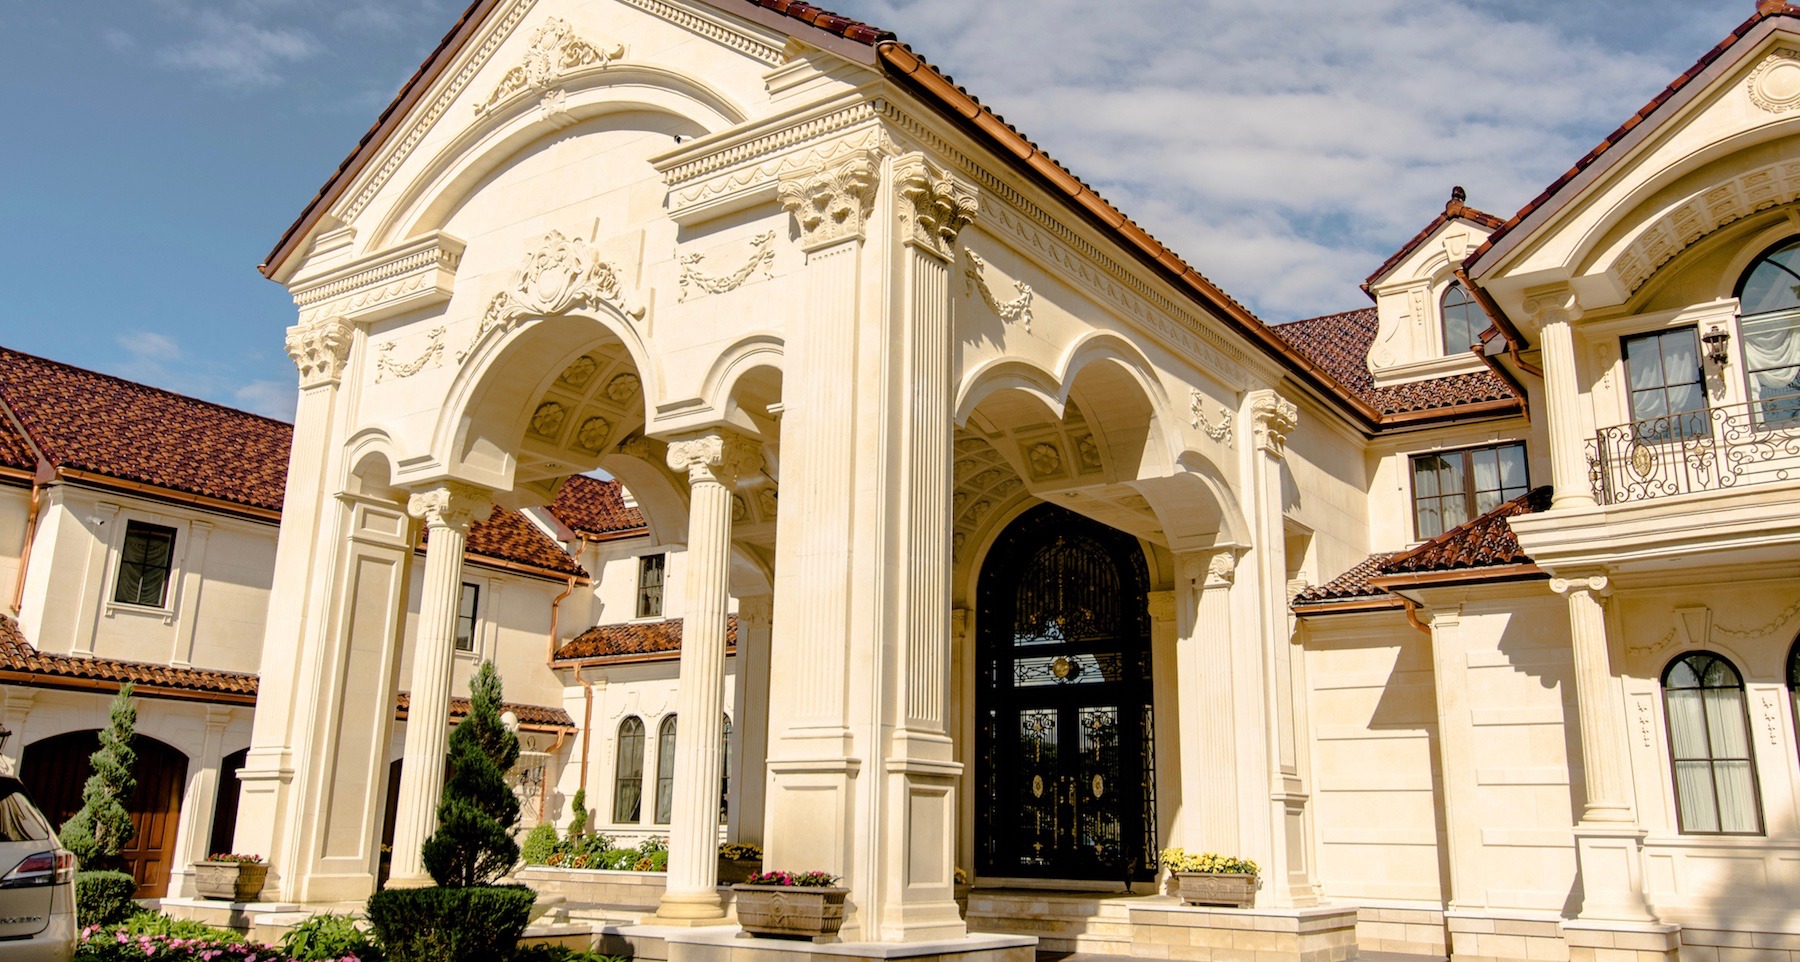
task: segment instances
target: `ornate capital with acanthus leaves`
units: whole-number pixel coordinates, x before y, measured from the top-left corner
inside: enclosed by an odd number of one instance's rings
[[[921,153],[912,153],[894,160],[893,175],[899,210],[899,229],[902,242],[923,248],[946,259],[951,258],[955,241],[960,232],[978,213],[978,203],[975,189],[928,160]]]
[[[1570,323],[1580,319],[1584,312],[1576,292],[1567,286],[1557,285],[1549,287],[1529,290],[1525,293],[1524,306],[1525,319],[1533,329],[1541,329],[1548,324],[1559,323]]]
[[[805,169],[781,180],[778,186],[778,196],[782,204],[793,216],[800,231],[802,249],[810,251],[844,240],[862,240],[879,181],[879,155],[872,151],[858,151],[820,167]]]
[[[298,368],[300,385],[303,389],[338,381],[342,376],[352,346],[354,332],[351,325],[339,318],[329,318],[322,321],[291,327],[287,330],[286,351]]]
[[[450,528],[465,534],[473,523],[487,519],[492,511],[493,492],[485,488],[456,481],[447,481],[410,494],[407,507],[409,515],[426,521],[428,529]]]
[[[761,444],[731,432],[711,432],[677,439],[669,443],[666,459],[671,470],[688,472],[690,484],[712,481],[730,487],[744,474],[759,469],[762,462]]]
[[[1256,449],[1277,459],[1285,458],[1285,443],[1287,436],[1296,426],[1298,413],[1296,406],[1273,391],[1264,390],[1253,392],[1249,398],[1249,411]]]

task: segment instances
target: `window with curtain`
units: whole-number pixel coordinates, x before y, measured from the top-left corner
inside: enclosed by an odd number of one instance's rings
[[[160,608],[165,606],[172,567],[173,549],[176,537],[175,529],[130,520],[127,524],[115,588],[114,602]]]
[[[1444,342],[1445,355],[1464,354],[1479,341],[1480,332],[1487,328],[1490,322],[1468,290],[1459,282],[1453,282],[1445,291],[1440,300],[1440,309]]]
[[[460,592],[454,646],[457,651],[473,652],[475,648],[477,613],[479,605],[480,589],[479,585],[471,583],[462,583]]]
[[[722,720],[721,780],[720,791],[719,819],[721,825],[728,824],[730,775],[731,767],[731,738],[733,730],[730,717],[727,713]]]
[[[1762,822],[1749,735],[1749,723],[1742,679],[1737,670],[1722,657],[1705,651],[1683,655],[1668,665],[1663,678],[1665,709],[1680,829],[1685,834],[1762,834]]]
[[[643,773],[645,729],[641,720],[634,716],[623,720],[618,728],[613,822],[618,823],[635,823],[640,820]]]
[[[1790,238],[1759,257],[1745,273],[1738,286],[1741,317],[1739,327],[1747,389],[1754,421],[1760,425],[1791,425],[1800,422],[1800,238]]]
[[[677,723],[676,715],[668,715],[659,726],[656,792],[655,824],[670,824],[672,813]]]
[[[1622,345],[1630,393],[1631,415],[1638,438],[1643,441],[1661,441],[1703,435],[1709,431],[1708,411],[1700,362],[1698,335],[1695,328],[1687,327],[1623,338]]]
[[[662,617],[663,612],[663,593],[666,559],[666,554],[645,555],[640,558],[639,577],[636,611],[636,618]]]
[[[1416,534],[1419,539],[1432,538],[1529,491],[1524,444],[1508,444],[1413,456],[1411,460]]]

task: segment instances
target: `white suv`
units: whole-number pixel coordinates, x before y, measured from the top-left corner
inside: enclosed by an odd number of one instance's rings
[[[68,962],[73,956],[78,937],[73,880],[75,872],[75,857],[60,846],[49,824],[25,794],[24,787],[16,778],[0,776],[0,874],[0,962]]]

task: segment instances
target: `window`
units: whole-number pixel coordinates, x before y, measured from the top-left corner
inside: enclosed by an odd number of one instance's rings
[[[1685,834],[1760,834],[1762,830],[1756,780],[1750,748],[1747,713],[1741,676],[1727,660],[1706,651],[1684,655],[1670,664],[1663,676],[1665,707],[1680,829]]]
[[[641,817],[641,808],[645,731],[642,721],[636,717],[628,717],[620,723],[617,738],[617,756],[613,818],[614,823],[637,823]]]
[[[454,644],[456,651],[471,652],[475,651],[476,625],[476,617],[479,606],[480,588],[476,583],[462,583],[460,592]]]
[[[670,824],[672,812],[677,722],[677,716],[669,715],[659,725],[655,824]]]
[[[132,521],[127,524],[115,591],[114,600],[119,603],[157,607],[165,607],[171,570],[176,531],[171,528]]]
[[[719,817],[720,825],[728,824],[731,760],[731,746],[732,724],[728,714],[723,716],[722,725],[721,776]]]
[[[1440,301],[1445,355],[1452,355],[1466,352],[1479,341],[1479,334],[1489,326],[1489,322],[1479,305],[1460,282],[1454,282],[1445,291]]]
[[[1800,638],[1797,638],[1790,652],[1787,664],[1787,682],[1790,692],[1790,699],[1796,715],[1796,727],[1800,730]]]
[[[1708,429],[1707,406],[1702,379],[1696,329],[1689,327],[1629,337],[1622,341],[1630,394],[1631,414],[1639,440],[1658,441],[1703,435]]]
[[[1522,442],[1503,445],[1421,455],[1412,457],[1413,490],[1416,534],[1421,539],[1432,538],[1529,491],[1525,450]]]
[[[1747,388],[1753,417],[1757,424],[1800,422],[1800,238],[1786,240],[1758,258],[1741,279],[1738,292],[1742,316],[1739,327]]]
[[[640,559],[636,617],[641,618],[661,617],[663,613],[663,594],[666,554],[644,555]]]

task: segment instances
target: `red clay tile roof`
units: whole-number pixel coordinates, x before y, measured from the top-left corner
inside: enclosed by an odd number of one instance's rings
[[[1511,500],[1408,551],[1393,556],[1382,565],[1381,575],[1411,574],[1530,563],[1506,519],[1515,516],[1540,512],[1549,507],[1552,488],[1543,486]]]
[[[792,0],[745,0],[756,5],[808,23],[818,28],[862,44],[871,46],[882,41],[895,39],[895,35],[891,32],[836,14],[813,5]]]
[[[1489,371],[1376,387],[1366,359],[1377,332],[1377,310],[1368,307],[1279,325],[1273,330],[1298,352],[1308,357],[1371,407],[1385,415],[1428,410],[1487,401],[1520,400],[1518,395],[1504,380]]]
[[[26,471],[35,471],[37,461],[23,435],[19,433],[3,410],[0,410],[0,468],[11,468]]]
[[[1380,574],[1381,565],[1393,554],[1389,553],[1377,553],[1371,555],[1331,581],[1321,585],[1310,586],[1296,595],[1293,604],[1296,609],[1304,605],[1367,598],[1383,598],[1390,597],[1386,591],[1369,584],[1368,579]]]
[[[1472,272],[1479,260],[1518,226],[1642,124],[1762,22],[1775,17],[1800,17],[1800,6],[1792,4],[1759,3],[1756,12],[1742,23],[1605,138],[1503,224],[1463,261],[1463,268]]]
[[[281,509],[292,428],[279,421],[0,347],[0,397],[52,465],[269,510]]]
[[[573,728],[575,722],[565,709],[502,701],[502,711],[512,711],[523,725],[564,727]],[[461,696],[452,696],[449,717],[453,719],[466,717],[471,709],[469,699]],[[396,718],[406,718],[410,707],[410,693],[403,691],[398,694]]]
[[[675,655],[680,652],[683,619],[666,619],[653,622],[638,622],[596,626],[586,630],[560,647],[554,654],[554,661],[566,661],[660,654]],[[734,648],[737,640],[737,617],[733,614],[727,618],[727,648]]]
[[[579,577],[588,574],[559,544],[519,512],[506,510],[496,507],[488,520],[471,525],[465,549],[470,554],[519,563],[542,569]]]
[[[625,504],[621,485],[615,481],[607,481],[577,474],[567,479],[559,490],[556,499],[549,507],[550,513],[569,528],[578,533],[592,535],[613,535],[644,530],[647,522],[638,510]]]
[[[258,680],[254,674],[179,667],[98,657],[82,657],[40,652],[25,638],[16,621],[0,614],[0,670],[43,676],[46,680],[59,678],[115,685],[127,682],[150,688],[217,695],[256,696]]]

